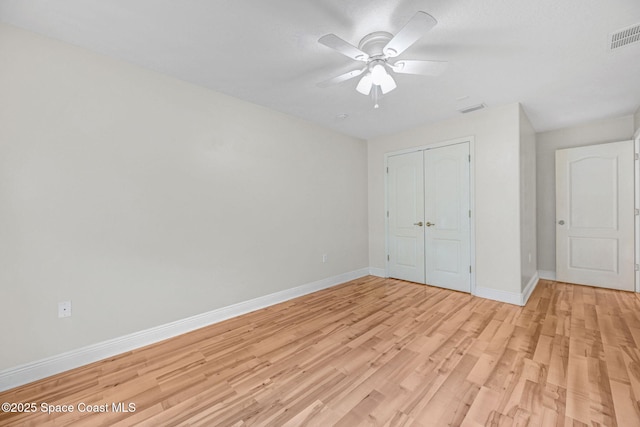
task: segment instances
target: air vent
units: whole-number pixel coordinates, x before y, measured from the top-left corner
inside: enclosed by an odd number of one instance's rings
[[[471,106],[458,110],[460,112],[464,114],[479,110],[486,108],[486,105],[483,103],[480,104]]]
[[[640,41],[640,23],[632,26],[624,28],[616,32],[611,34],[610,43],[610,49],[614,50]]]

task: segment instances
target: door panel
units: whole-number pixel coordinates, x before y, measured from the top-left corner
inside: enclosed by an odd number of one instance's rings
[[[569,212],[571,225],[576,228],[607,229],[617,229],[618,209],[617,190],[618,186],[617,177],[617,157],[587,157],[568,163],[569,171],[569,204],[571,208]],[[588,185],[581,185],[581,183],[588,183]]]
[[[556,150],[556,268],[557,280],[566,282],[633,291],[634,287],[634,196],[633,192],[634,178],[634,154],[632,141]]]
[[[425,176],[425,203],[426,279],[427,284],[470,293],[470,229],[469,206],[469,145],[465,143],[424,150]]]
[[[617,239],[611,239],[575,237],[569,237],[569,264],[570,268],[605,272],[618,273],[618,252],[617,247],[618,243]]]
[[[434,240],[433,244],[435,246],[433,251],[435,255],[433,270],[443,272],[458,274],[461,269],[459,265],[459,261],[461,258],[461,246],[459,241],[440,239],[438,240]]]
[[[422,223],[424,218],[423,157],[421,152],[417,152],[389,157],[387,164],[389,169],[388,176],[388,205],[389,257],[388,264],[390,277],[421,283],[424,283],[424,233]]]

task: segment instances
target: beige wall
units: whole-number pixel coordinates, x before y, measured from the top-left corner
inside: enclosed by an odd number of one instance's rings
[[[536,137],[537,141],[536,159],[537,165],[537,229],[538,269],[543,272],[555,274],[556,265],[555,260],[555,153],[557,149],[628,140],[632,139],[634,131],[634,120],[633,115],[596,121],[573,127],[538,133]]]
[[[473,209],[475,217],[476,271],[476,286],[517,293],[521,291],[520,252],[520,214],[519,193],[520,189],[519,124],[520,109],[518,104],[480,111],[449,120],[416,128],[405,132],[373,139],[368,142],[369,210],[369,259],[371,267],[385,269],[384,192],[384,153],[471,136],[475,139],[475,205]]]
[[[536,223],[536,138],[535,131],[521,106],[520,111],[520,232],[521,252],[521,285],[522,291],[535,276],[537,272]]]
[[[0,370],[306,283],[367,267],[367,147],[364,141],[346,137],[304,121],[8,26],[0,26],[0,217],[0,333],[2,340]],[[73,317],[57,319],[57,302],[68,299],[73,301]],[[322,253],[328,254],[328,263],[322,264]]]

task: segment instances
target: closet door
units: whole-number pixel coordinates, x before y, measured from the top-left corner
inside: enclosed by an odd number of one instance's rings
[[[398,155],[389,157],[387,162],[388,172],[387,188],[388,194],[388,272],[390,277],[421,283],[425,283],[424,222],[424,194],[423,155],[421,151]]]
[[[426,284],[470,293],[470,213],[469,198],[470,176],[469,147],[468,143],[465,143],[424,150],[425,177],[425,214]]]

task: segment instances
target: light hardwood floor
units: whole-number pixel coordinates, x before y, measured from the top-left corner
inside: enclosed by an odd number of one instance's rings
[[[232,319],[200,330],[0,394],[0,402],[28,402],[71,405],[88,404],[135,403],[135,412],[36,414],[0,414],[1,426],[192,425],[215,426],[352,426],[363,425],[398,426],[525,426],[585,425],[640,426],[640,300],[635,294],[541,280],[525,308],[440,289],[391,279],[368,277]]]

